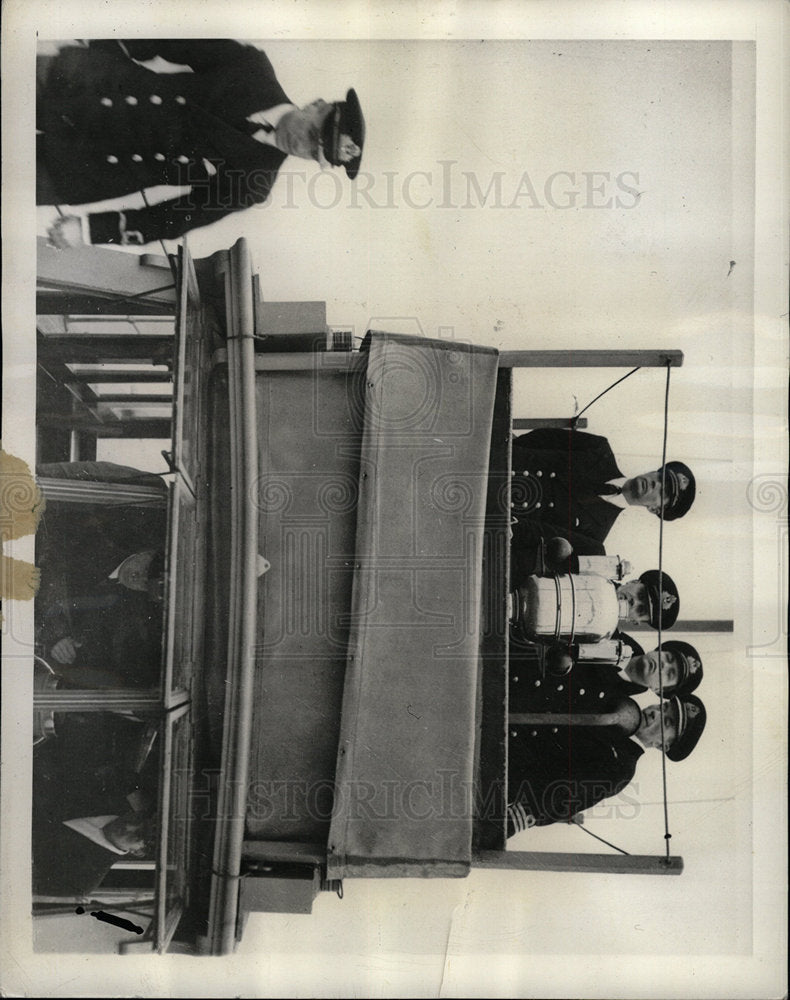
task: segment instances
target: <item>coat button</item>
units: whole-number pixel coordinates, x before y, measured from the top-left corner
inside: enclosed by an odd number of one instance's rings
[[[519,679],[518,676],[514,676],[511,680],[515,683],[517,683]]]
[[[603,691],[598,694],[599,699],[603,699],[605,695]]]
[[[534,683],[535,688],[536,687],[540,687],[541,685],[541,681],[540,679],[536,679]]]
[[[515,730],[511,730],[510,734],[514,739],[517,735],[517,731]]]
[[[106,158],[106,162],[110,164],[116,164],[120,161],[118,161],[118,157],[114,155],[108,155]]]
[[[554,479],[552,478],[556,478],[556,473],[553,471],[552,470],[549,474],[549,478]]]
[[[536,476],[538,477],[542,477],[543,473],[540,469],[536,472]]]
[[[578,695],[583,695],[585,694],[585,690],[584,688],[580,688],[578,693],[580,694]]]
[[[189,163],[189,157],[186,157],[188,156],[181,154],[183,155],[178,156],[177,158],[177,162],[184,164]]]
[[[537,730],[532,730],[530,734],[532,737],[536,737],[537,735]]]
[[[100,103],[105,107],[112,107],[113,103],[112,99],[108,97],[102,97]]]
[[[554,502],[549,502],[548,504],[548,508],[550,509],[554,508]]]
[[[133,154],[131,158],[133,161],[138,163],[143,161],[143,157],[139,154]]]
[[[186,99],[182,96],[180,95],[175,97],[175,102],[180,105],[185,105],[186,103]]]
[[[156,94],[151,94],[149,98],[150,103],[156,105],[162,105],[162,97]]]
[[[515,508],[516,506],[515,502],[511,502],[510,505],[511,508]]]
[[[556,689],[559,693],[560,692],[564,690],[564,685],[560,684],[559,684]]]
[[[556,734],[558,732],[558,728],[553,726],[551,732]]]
[[[538,501],[535,505],[536,509],[540,509],[542,505],[541,502]]]
[[[574,525],[576,527],[578,527],[580,523],[579,518],[575,518]]]
[[[154,154],[154,159],[160,162],[164,161],[166,159],[165,155],[160,152]]]
[[[524,477],[528,477],[529,475],[529,474],[528,470],[524,470],[522,473],[522,474]]]
[[[529,505],[528,502],[523,502],[522,504],[522,508],[527,509]]]
[[[130,106],[137,106],[138,102],[137,98],[132,95],[125,96],[125,103]]]

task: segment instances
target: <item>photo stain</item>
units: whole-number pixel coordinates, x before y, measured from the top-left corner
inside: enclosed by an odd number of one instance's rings
[[[143,928],[124,918],[119,917],[115,915],[106,913],[101,911],[91,911],[90,915],[100,921],[105,922],[125,930],[139,934],[144,934]],[[82,906],[78,906],[75,911],[79,916],[86,912]]]
[[[22,460],[0,448],[0,532],[4,549],[6,542],[34,534],[45,506],[45,501],[27,464]],[[8,556],[3,550],[0,568],[0,600],[31,600],[38,590],[40,575],[38,569],[31,563]]]

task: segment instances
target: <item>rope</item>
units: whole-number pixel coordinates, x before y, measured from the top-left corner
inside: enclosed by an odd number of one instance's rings
[[[641,366],[637,366],[625,375],[621,377],[600,393],[578,413],[570,419],[570,428],[574,427],[584,412],[592,406],[595,402],[612,389],[639,370]]]
[[[574,824],[580,829],[592,837],[626,856],[630,856],[630,853],[620,848],[596,834],[593,833],[580,824]]]
[[[664,504],[666,493],[666,459],[668,424],[668,405],[671,367],[667,363],[664,405],[664,419],[661,466],[661,499],[659,511],[659,558],[658,579],[659,607],[658,628],[659,695],[661,707],[660,716],[663,804],[665,832],[664,836],[667,862],[670,856],[670,843],[671,835],[669,831],[666,771],[666,755],[664,751],[665,737],[663,704],[662,647],[662,630],[663,608],[661,597],[663,590],[663,550]]]

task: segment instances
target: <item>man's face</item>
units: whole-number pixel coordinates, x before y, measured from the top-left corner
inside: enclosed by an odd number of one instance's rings
[[[659,652],[655,650],[648,653],[631,657],[626,666],[626,671],[629,677],[633,682],[649,688],[659,694]],[[662,650],[661,657],[661,677],[665,694],[678,683],[681,666],[678,657],[672,650]]]
[[[284,152],[301,158],[318,160],[320,151],[320,132],[327,115],[331,110],[331,105],[322,99],[318,99],[300,109],[295,109],[283,115],[276,129],[276,145]]]
[[[622,489],[622,495],[628,504],[646,507],[650,511],[655,514],[660,513],[662,505],[661,473],[659,469],[639,475],[624,482]]]
[[[661,732],[661,717],[663,713],[664,724],[664,749],[669,749],[677,737],[678,725],[677,708],[674,702],[665,700],[661,703],[656,703],[648,706],[642,710],[642,719],[636,735],[645,747],[662,749]]]
[[[138,591],[146,591],[148,587],[149,570],[155,554],[155,550],[146,550],[132,555],[123,561],[118,570],[118,582],[128,589]]]
[[[140,854],[145,851],[148,836],[152,829],[152,822],[149,816],[138,813],[128,813],[111,820],[103,829],[104,836],[115,846],[121,850],[136,854]]]
[[[620,617],[632,623],[649,623],[650,615],[647,588],[642,582],[637,580],[622,584],[618,590],[618,599],[621,603]],[[622,604],[626,604],[627,614],[623,613]]]

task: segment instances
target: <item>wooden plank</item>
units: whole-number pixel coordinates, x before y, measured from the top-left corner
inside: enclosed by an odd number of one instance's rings
[[[326,863],[326,845],[319,843],[264,840],[244,840],[242,850],[242,855],[245,861],[253,861],[265,863],[297,863],[321,865]]]
[[[568,428],[571,423],[570,418],[517,418],[512,421],[513,430],[526,430],[549,427],[554,428]],[[588,424],[587,418],[582,417],[577,420],[573,426],[577,429],[581,430],[586,428]]]
[[[581,853],[496,851],[484,850],[476,853],[473,862],[474,868],[505,870],[616,874],[657,875],[680,875],[683,870],[683,858],[678,856],[667,857],[658,855],[589,854]]]
[[[650,367],[681,366],[683,362],[683,352],[678,350],[657,351],[653,350],[542,350],[502,351],[499,356],[499,367],[551,367],[564,368],[587,367]]]
[[[473,832],[473,848],[503,849],[506,842],[506,797],[505,778],[507,771],[507,694],[509,629],[506,612],[507,590],[509,575],[509,531],[510,511],[507,502],[509,495],[511,444],[512,370],[501,368],[498,372],[492,427],[485,519],[480,654],[480,709],[475,788],[476,798]]]
[[[678,619],[672,627],[673,631],[669,638],[674,638],[674,635],[684,632],[709,633],[732,633],[734,629],[734,620],[686,620]],[[646,623],[628,623],[627,627],[628,632],[648,632],[654,634],[657,642],[657,631]],[[663,632],[664,638],[667,632]]]
[[[121,368],[86,370],[74,372],[69,372],[69,378],[70,382],[87,383],[168,383],[172,381],[173,375],[170,370],[134,369],[125,367]]]
[[[165,313],[175,309],[175,288],[162,288],[168,283],[169,273],[165,274],[160,268],[143,263],[138,255],[105,247],[85,246],[74,248],[65,253],[51,246],[45,237],[37,237],[37,283],[45,288],[68,290],[72,292],[123,298],[133,296],[150,304],[158,304]]]

